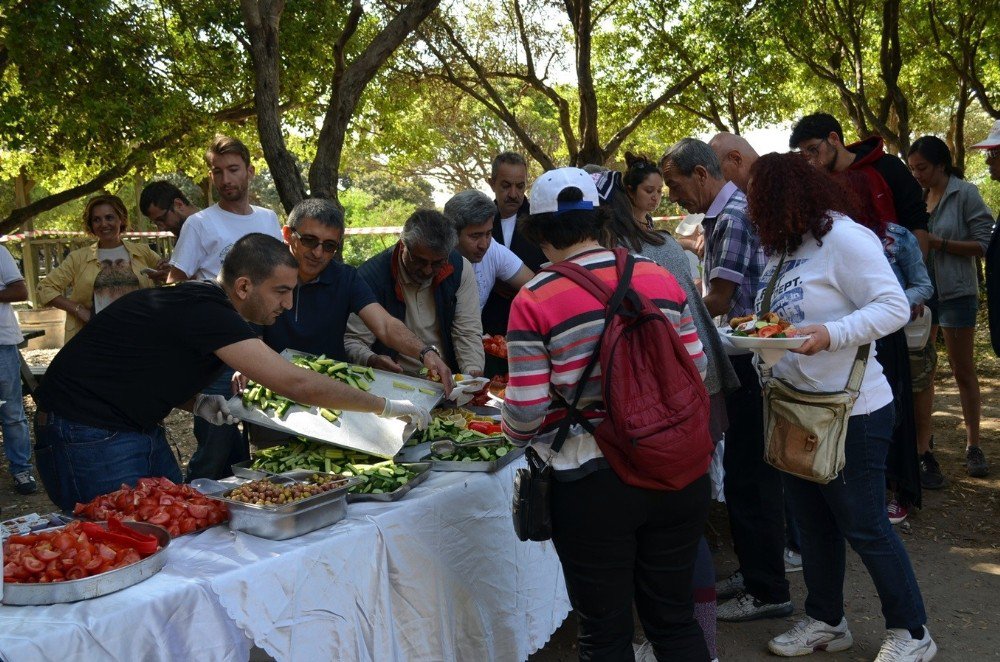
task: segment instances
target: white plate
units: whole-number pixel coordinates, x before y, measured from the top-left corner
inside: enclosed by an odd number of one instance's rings
[[[799,347],[806,342],[809,336],[799,336],[788,338],[763,338],[733,335],[731,329],[720,328],[719,331],[726,341],[738,348],[751,350],[759,355],[762,362],[770,367],[778,362],[787,350]]]

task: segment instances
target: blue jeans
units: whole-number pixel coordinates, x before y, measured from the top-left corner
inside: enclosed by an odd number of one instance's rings
[[[214,425],[198,416],[194,416],[194,432],[197,442],[197,447],[189,462],[186,479],[189,482],[197,478],[221,479],[232,475],[231,465],[249,459],[249,445],[237,425]],[[232,395],[231,382],[233,371],[227,368],[210,386],[202,390],[202,393],[222,395],[228,398]]]
[[[926,615],[920,591],[906,550],[888,520],[885,504],[885,462],[893,431],[893,404],[867,414],[852,416],[849,421],[846,443],[846,466],[837,478],[824,486],[783,473],[782,478],[796,522],[800,528],[804,578],[808,593],[804,609],[810,617],[830,623],[838,623],[844,615],[845,539],[862,559],[878,592],[887,628],[915,629],[925,624]]]
[[[30,470],[31,445],[28,426],[24,409],[20,370],[20,353],[15,345],[0,345],[0,400],[5,401],[0,407],[0,425],[2,429],[5,455],[9,461],[11,474]]]
[[[151,476],[168,478],[176,483],[181,481],[180,468],[167,442],[163,427],[158,426],[146,432],[126,431],[98,428],[73,421],[52,413],[38,413],[35,421],[36,443],[36,458],[40,478],[51,500],[62,510],[71,510],[77,502],[85,503],[97,496],[119,489],[123,483],[134,486],[140,478]]]

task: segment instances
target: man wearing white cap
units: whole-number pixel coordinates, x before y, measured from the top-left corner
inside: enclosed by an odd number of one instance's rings
[[[994,226],[993,234],[985,256],[985,264],[988,316],[992,346],[995,353],[1000,357],[1000,234]],[[1000,119],[993,124],[987,138],[971,146],[975,148],[984,150],[990,175],[993,180],[1000,182]]]

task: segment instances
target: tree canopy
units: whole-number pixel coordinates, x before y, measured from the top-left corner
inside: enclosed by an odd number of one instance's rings
[[[74,201],[102,190],[129,192],[152,177],[174,176],[209,194],[202,154],[213,133],[230,133],[248,142],[262,174],[260,195],[288,210],[306,195],[337,199],[353,187],[351,209],[376,209],[380,203],[358,204],[359,192],[401,202],[393,213],[430,201],[429,193],[418,202],[411,192],[435,182],[439,192],[481,186],[491,158],[505,148],[526,153],[535,172],[561,164],[617,163],[625,148],[656,155],[684,135],[782,125],[816,109],[831,112],[858,138],[877,132],[900,153],[921,133],[945,136],[960,165],[968,160],[965,150],[1000,114],[1000,4],[989,0],[808,0],[617,0],[468,0],[340,0],[328,3],[283,0],[0,0],[0,232],[10,232],[30,220],[76,209]],[[18,177],[30,200],[14,199],[14,179]],[[383,183],[408,181],[394,189]]]

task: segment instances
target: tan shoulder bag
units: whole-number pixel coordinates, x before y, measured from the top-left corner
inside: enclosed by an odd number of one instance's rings
[[[858,347],[845,390],[833,392],[813,392],[801,390],[782,379],[771,376],[769,369],[765,370],[763,393],[765,426],[765,461],[780,470],[804,479],[824,484],[834,479],[845,465],[845,444],[848,422],[865,373],[871,343]],[[770,312],[771,297],[784,259],[783,255],[764,293],[761,311]]]

